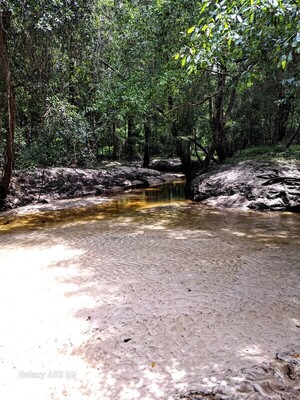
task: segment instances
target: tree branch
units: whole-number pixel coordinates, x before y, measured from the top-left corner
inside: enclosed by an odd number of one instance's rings
[[[100,58],[99,61],[101,62],[107,67],[114,72],[120,77],[123,79],[126,77],[124,76],[113,67],[106,61]]]
[[[216,96],[216,94],[212,94],[214,95],[207,96],[200,102],[196,103],[186,102],[177,106],[172,108],[173,109],[168,110],[168,113],[173,113],[173,112],[186,106],[194,107],[199,106],[203,104],[207,101]]]
[[[190,137],[189,136],[189,140],[192,142],[202,150],[205,154],[207,156],[209,155],[209,151],[200,143],[195,139]],[[217,164],[219,164],[218,160],[216,159],[212,156],[211,159]]]
[[[293,134],[286,146],[287,150],[289,148],[296,137],[300,132],[300,124]]]

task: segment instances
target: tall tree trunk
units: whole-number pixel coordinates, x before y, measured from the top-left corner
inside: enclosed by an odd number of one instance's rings
[[[76,95],[76,88],[74,80],[75,78],[75,67],[76,53],[73,36],[71,35],[69,40],[68,57],[69,70],[68,73],[68,82],[69,88],[68,86],[69,96],[69,100],[70,104],[77,106]]]
[[[287,127],[288,120],[291,109],[291,103],[285,96],[283,89],[281,88],[278,95],[278,104],[276,109],[275,122],[274,132],[273,139],[273,144],[276,144],[283,141],[286,137]]]
[[[135,149],[134,130],[134,120],[132,116],[129,116],[127,122],[127,132],[126,151],[126,155],[129,160],[133,160],[133,159],[135,155]]]
[[[145,140],[144,146],[143,168],[149,168],[150,160],[150,153],[149,142],[151,134],[151,127],[149,121],[145,121],[144,124],[144,142]]]
[[[12,175],[14,154],[14,139],[15,117],[15,109],[14,92],[11,75],[9,56],[7,48],[7,37],[6,33],[10,22],[10,14],[8,10],[4,10],[0,16],[0,65],[5,82],[7,98],[8,129],[7,133],[6,146],[4,169],[0,185],[0,209],[4,206],[6,198],[8,194]]]
[[[228,142],[225,133],[224,103],[224,96],[226,81],[226,72],[225,68],[221,66],[217,78],[217,89],[214,101],[213,108],[212,122],[213,138],[213,144],[214,148],[217,153],[219,161],[222,162],[230,155],[230,151]]]
[[[112,159],[115,160],[117,159],[117,152],[118,142],[116,132],[116,124],[114,121],[112,124]]]

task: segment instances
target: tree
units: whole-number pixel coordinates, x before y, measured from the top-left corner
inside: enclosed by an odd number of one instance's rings
[[[189,73],[198,72],[203,73],[208,72],[215,77],[214,108],[212,115],[213,145],[221,162],[232,153],[226,135],[226,125],[238,91],[234,86],[230,92],[228,84],[239,81],[239,87],[245,82],[252,82],[259,74],[261,59],[267,59],[267,63],[262,64],[272,71],[278,68],[284,71],[294,62],[298,59],[300,52],[300,38],[299,9],[294,1],[260,0],[244,0],[238,1],[218,0],[214,2],[206,0],[199,5],[197,18],[198,22],[187,30],[187,35],[189,42],[175,58],[180,59],[183,66],[187,65]],[[290,108],[289,100],[285,98],[282,88],[278,92],[276,122],[275,141],[281,140],[285,135],[285,131]],[[225,101],[228,105],[225,110]]]
[[[10,68],[15,81],[13,85],[17,110],[16,117],[16,129],[15,162],[18,167],[25,167],[29,165],[50,164],[54,157],[46,158],[51,148],[56,148],[60,141],[70,148],[65,152],[71,156],[60,159],[71,163],[75,159],[73,152],[74,144],[77,139],[76,148],[80,147],[79,153],[90,159],[91,130],[85,121],[85,112],[88,107],[89,93],[90,89],[93,84],[91,77],[94,66],[92,63],[94,50],[96,23],[93,16],[99,2],[97,0],[66,2],[58,0],[36,1],[27,0],[23,2],[14,0],[7,2],[2,2],[1,8],[8,11],[10,15],[10,23],[6,35],[6,47],[10,60]],[[69,111],[67,127],[73,125],[72,144],[68,136],[68,128],[64,131],[61,124],[56,124],[56,120],[65,118],[65,111]],[[87,127],[85,131],[73,128],[77,123]],[[55,102],[58,106],[56,115],[52,106]],[[62,152],[57,152],[57,160]],[[94,40],[89,42],[92,33]],[[60,105],[65,104],[65,110]],[[63,112],[59,117],[58,111]],[[91,43],[91,48],[86,44]]]
[[[300,39],[299,8],[294,0],[224,0],[193,2],[189,0],[92,0],[84,1],[44,0],[32,1],[6,0],[1,2],[0,125],[7,128],[4,135],[6,148],[3,179],[1,185],[1,198],[7,196],[13,163],[13,152],[16,167],[67,165],[92,166],[106,158],[121,159],[142,158],[144,166],[148,166],[152,157],[180,157],[188,184],[200,169],[205,170],[211,162],[222,162],[237,149],[247,146],[284,142],[289,146],[299,135]]]
[[[14,92],[10,64],[10,57],[7,44],[7,31],[9,30],[11,14],[5,2],[0,10],[0,70],[5,81],[7,104],[7,118],[8,122],[5,154],[4,169],[2,178],[0,184],[0,210],[5,203],[5,200],[9,192],[10,183],[12,174],[14,157],[14,141],[15,119],[15,105]]]

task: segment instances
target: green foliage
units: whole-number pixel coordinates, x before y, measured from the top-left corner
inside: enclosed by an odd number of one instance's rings
[[[47,107],[42,122],[39,127],[39,135],[28,143],[24,140],[19,142],[19,157],[17,157],[17,164],[21,167],[32,166],[32,159],[36,165],[46,166],[61,165],[67,166],[72,165],[88,166],[94,163],[94,157],[90,147],[90,143],[92,139],[92,134],[85,118],[78,112],[77,108],[59,97],[55,96],[47,100]]]
[[[288,64],[295,60],[300,53],[300,10],[295,2],[288,0],[243,0],[235,1],[223,0],[211,1],[207,0],[200,3],[198,12],[199,18],[197,24],[188,29],[189,45],[183,48],[182,59],[190,63],[188,67],[190,71],[209,66],[213,66],[220,63],[225,64],[228,59],[232,61],[242,60],[244,62],[259,63],[262,56],[267,57],[272,65],[277,65],[284,70]]]
[[[280,0],[245,0],[235,1],[223,0],[194,2],[189,0],[130,1],[96,0],[83,1],[44,0],[6,1],[0,2],[0,10],[10,7],[12,19],[7,32],[16,98],[17,114],[16,145],[16,167],[63,165],[93,165],[105,158],[127,157],[130,147],[141,157],[147,140],[151,155],[165,157],[183,154],[188,157],[204,159],[206,150],[214,143],[214,122],[218,93],[222,92],[220,105],[224,135],[233,150],[281,142],[289,142],[300,123],[299,94],[300,27],[299,6],[296,1]],[[7,121],[4,98],[0,89],[0,125],[3,138]],[[277,127],[281,122],[284,138],[280,141]],[[150,127],[150,137],[145,139],[144,123]],[[129,141],[128,120],[132,121],[132,134]],[[223,74],[223,86],[217,80]],[[297,135],[292,143],[297,143]]]
[[[241,150],[237,152],[233,159],[228,159],[227,163],[231,163],[232,161],[255,160],[259,161],[280,160],[300,160],[300,145],[296,145],[292,146],[288,149],[282,145],[277,145],[275,146],[264,146],[252,147]]]

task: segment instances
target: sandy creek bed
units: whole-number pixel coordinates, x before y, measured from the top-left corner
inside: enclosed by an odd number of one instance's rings
[[[0,293],[1,315],[0,340],[0,397],[5,400],[88,399],[176,399],[194,390],[210,391],[218,386],[219,398],[254,399],[260,398],[299,399],[299,377],[287,380],[284,388],[276,383],[276,376],[267,369],[274,361],[276,353],[292,349],[299,352],[300,336],[300,298],[299,293],[300,271],[300,215],[214,210],[184,203],[152,207],[118,206],[110,216],[99,211],[87,218],[30,229],[8,229],[0,234]],[[253,384],[243,388],[241,381],[251,373]]]

